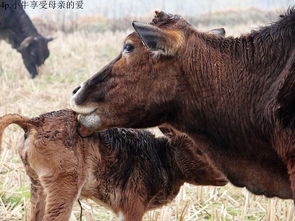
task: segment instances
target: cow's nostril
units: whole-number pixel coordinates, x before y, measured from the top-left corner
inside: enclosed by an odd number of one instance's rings
[[[81,87],[82,86],[78,86],[78,87],[74,89],[72,93],[73,95],[77,93]]]

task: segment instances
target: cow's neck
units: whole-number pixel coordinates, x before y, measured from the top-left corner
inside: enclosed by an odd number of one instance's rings
[[[12,11],[14,19],[11,19],[7,18],[8,20],[3,22],[5,22],[5,30],[4,30],[7,34],[8,35],[2,37],[11,44],[12,47],[17,49],[25,38],[32,36],[36,37],[40,36],[30,19],[22,8],[17,8],[17,9]]]
[[[231,60],[236,61],[244,67],[249,73],[264,74],[270,73],[274,75],[278,72],[280,72],[295,45],[295,31],[294,27],[295,19],[295,13],[294,16],[293,22],[283,20],[273,25],[265,27],[258,31],[253,31],[249,34],[236,38],[231,37],[227,38],[218,38],[214,36],[209,36],[205,34],[196,34],[199,39],[207,46],[221,53],[222,56],[229,56]]]
[[[13,48],[18,49],[20,47],[21,43],[24,39],[25,39],[27,38],[23,35],[18,35],[14,33],[16,32],[11,32],[6,39],[8,42],[12,47]]]
[[[235,145],[231,136],[236,136],[243,142],[249,142],[250,146],[252,141],[246,141],[247,137],[259,135],[266,138],[270,135],[273,122],[269,119],[265,119],[264,110],[270,98],[266,99],[265,96],[271,89],[272,85],[284,68],[292,50],[294,49],[295,41],[295,30],[280,30],[277,26],[276,30],[273,28],[265,28],[259,32],[254,32],[247,36],[236,38],[222,38],[194,32],[188,40],[186,49],[182,61],[184,74],[186,78],[184,93],[182,99],[178,118],[173,123],[188,133],[192,132],[202,134],[227,145],[231,142]],[[267,129],[261,127],[262,124],[269,124]],[[286,25],[286,29],[291,28]]]

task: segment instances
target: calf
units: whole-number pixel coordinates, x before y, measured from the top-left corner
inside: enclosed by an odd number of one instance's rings
[[[48,113],[32,119],[25,118],[19,115],[7,115],[0,118],[0,139],[5,128],[10,124],[14,123],[22,127],[25,132],[24,140],[19,150],[20,155],[27,173],[31,180],[31,186],[32,220],[68,220],[75,200],[80,197],[92,199],[110,208],[125,221],[134,221],[141,220],[146,211],[167,204],[176,196],[184,182],[199,185],[225,185],[227,182],[223,175],[211,165],[206,156],[197,148],[192,140],[186,135],[166,126],[160,128],[166,136],[157,138],[152,134],[145,130],[125,129],[115,128],[95,133],[83,139],[77,132],[78,123],[76,114],[68,109],[55,112]]]

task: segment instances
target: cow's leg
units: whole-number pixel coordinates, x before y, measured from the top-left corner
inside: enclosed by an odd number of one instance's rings
[[[122,221],[141,221],[143,217],[145,211],[144,208],[143,204],[140,202],[132,203],[128,204],[126,209],[118,214],[119,216],[119,220]]]
[[[295,131],[291,129],[278,127],[279,129],[276,130],[274,137],[274,145],[278,153],[287,167],[289,178],[291,184],[292,196],[295,203]]]
[[[44,221],[65,221],[69,220],[74,202],[77,199],[79,191],[78,180],[78,173],[67,173],[65,174],[61,174],[53,179],[49,176],[42,178],[42,183],[45,188],[46,192],[46,203]]]
[[[43,217],[44,217],[45,207],[45,202],[46,196],[44,192],[43,188],[40,183],[39,180],[31,178],[31,215],[30,220],[33,221],[42,221]]]
[[[295,153],[293,150],[292,152],[294,153],[289,153],[286,157],[285,161],[287,165],[288,172],[290,181],[291,182],[291,186],[292,194],[294,203],[295,205]]]

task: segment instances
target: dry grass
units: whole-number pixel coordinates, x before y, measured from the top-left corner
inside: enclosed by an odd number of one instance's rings
[[[68,101],[73,88],[98,70],[120,51],[121,43],[127,33],[113,33],[109,32],[97,34],[88,34],[80,32],[67,35],[56,33],[57,39],[50,44],[51,55],[42,69],[42,75],[35,80],[29,79],[21,60],[20,55],[4,42],[0,42],[0,55],[1,59],[0,68],[0,115],[11,113],[18,113],[28,116],[35,116],[42,113],[69,107]],[[292,211],[293,205],[291,200],[269,199],[251,194],[246,190],[229,185],[220,188],[210,187],[200,187],[185,185],[181,190],[177,198],[170,204],[160,209],[150,212],[145,216],[145,220],[153,221],[172,220],[275,220],[294,220]],[[6,130],[2,147],[2,152],[0,158],[0,220],[28,220],[29,209],[30,205],[29,182],[17,152],[17,147],[22,134],[19,128],[12,126]],[[89,201],[83,201],[83,220],[97,220],[104,221],[117,219],[111,212]],[[79,217],[80,207],[76,204],[73,213],[73,220]],[[236,29],[230,28],[230,35],[247,29],[243,26]]]

